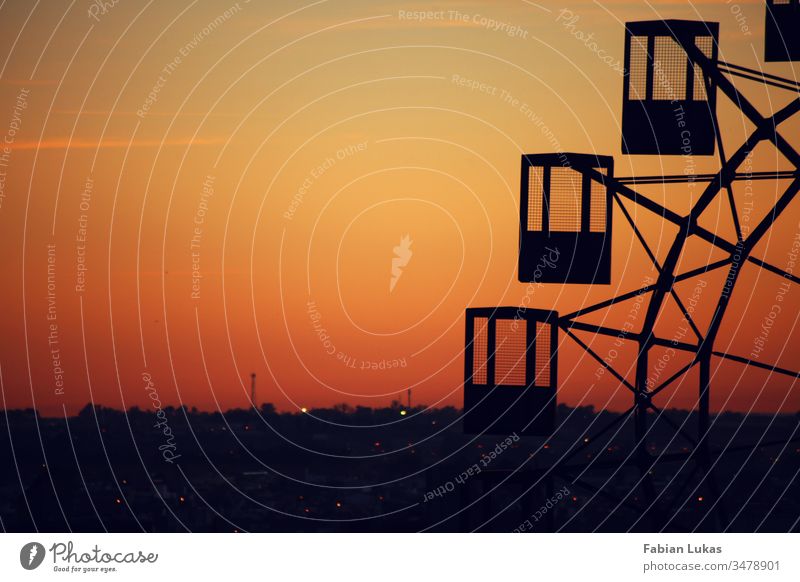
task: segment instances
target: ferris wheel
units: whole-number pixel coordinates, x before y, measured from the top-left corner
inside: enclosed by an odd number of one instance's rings
[[[521,156],[519,281],[527,283],[601,285],[611,284],[612,212],[614,208],[654,266],[655,280],[641,287],[565,314],[546,306],[469,308],[466,312],[464,430],[470,434],[511,434],[546,437],[556,433],[559,334],[576,344],[631,395],[631,406],[611,421],[576,440],[557,460],[527,477],[531,487],[557,479],[568,480],[613,504],[632,508],[651,529],[661,530],[687,491],[706,503],[705,519],[713,521],[715,529],[725,529],[730,520],[714,467],[722,451],[711,446],[712,361],[728,361],[797,380],[800,372],[716,348],[723,320],[731,315],[730,303],[745,264],[781,278],[781,286],[795,286],[800,280],[791,269],[772,264],[753,252],[800,191],[800,156],[781,127],[800,111],[800,82],[720,60],[718,22],[663,20],[625,24],[625,71],[622,110],[622,153],[628,155],[715,156],[719,169],[713,173],[624,177],[614,175],[614,157],[560,152]],[[768,0],[766,8],[765,62],[800,61],[800,0]],[[582,479],[588,465],[575,461],[579,454],[630,419],[635,444],[626,458],[591,462],[611,476],[600,486]],[[732,186],[743,180],[788,182],[765,217],[743,223]],[[726,274],[721,292],[712,298],[710,322],[701,324],[676,291],[676,285],[713,272]],[[631,381],[615,362],[602,357],[575,333],[579,331],[633,343],[635,379]],[[623,200],[678,227],[665,256],[659,259]],[[739,146],[727,152],[717,114],[717,97],[728,100],[754,128]],[[642,328],[607,326],[585,321],[586,317],[638,297],[644,298]],[[696,403],[691,426],[670,421],[660,403],[676,384],[696,383]],[[685,215],[641,191],[647,184],[686,189],[688,182],[702,185],[702,192]],[[742,79],[792,94],[795,98],[777,111],[763,114],[736,84]],[[656,382],[649,373],[654,349],[668,348],[688,355],[688,363]],[[686,443],[679,453],[653,449],[648,436],[654,414],[669,423],[676,437]],[[684,271],[681,260],[693,238],[703,241],[722,252],[724,258]],[[758,144],[771,144],[788,164],[777,168],[742,169]],[[668,301],[676,306],[688,331],[685,337],[661,337],[655,333]],[[730,214],[736,238],[703,226],[700,216],[713,205]],[[679,483],[670,482],[670,494],[656,474],[674,461],[692,466]],[[610,484],[619,471],[631,469],[639,474],[625,495]]]

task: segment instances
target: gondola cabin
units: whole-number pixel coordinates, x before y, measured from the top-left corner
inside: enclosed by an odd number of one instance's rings
[[[468,434],[510,435],[516,433],[521,436],[544,436],[552,433],[555,425],[557,372],[557,312],[511,307],[467,308],[466,322],[464,404],[464,431]]]
[[[702,70],[695,57],[702,55],[716,65],[718,58],[719,24],[699,21],[665,20],[626,23],[625,62],[626,75],[624,79],[622,121],[622,152],[627,154],[674,155],[713,155],[715,150],[714,114],[716,106],[716,84]]]
[[[611,193],[609,187],[599,180],[613,176],[613,157],[587,154],[557,153],[551,154],[531,154],[522,156],[520,207],[520,244],[518,277],[521,282],[576,284],[609,284],[611,273],[611,230],[612,224]]]
[[[800,19],[800,0],[767,0],[765,28],[765,62],[786,62],[800,60]]]

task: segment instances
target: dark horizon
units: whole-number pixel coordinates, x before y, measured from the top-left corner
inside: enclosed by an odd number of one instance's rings
[[[37,417],[33,410],[8,411],[0,416],[0,518],[6,531],[325,531],[554,531],[652,531],[652,525],[637,508],[642,502],[635,489],[637,469],[624,461],[634,448],[631,429],[618,413],[573,407],[557,406],[558,431],[547,438],[506,435],[463,435],[461,413],[454,408],[315,409],[317,420],[306,414],[239,409],[212,413],[165,407],[162,412],[85,406],[81,414],[66,419]],[[800,444],[798,415],[745,415],[725,412],[712,418],[711,446],[729,507],[748,509],[731,515],[730,531],[790,531],[800,516]],[[660,418],[652,417],[646,445],[655,462],[673,468],[675,478],[691,478],[691,444],[676,435],[675,426],[695,426],[697,413],[670,411]],[[663,470],[657,482],[678,499],[662,499],[657,506],[670,515],[665,531],[716,531],[709,495],[682,491]],[[524,521],[561,490],[562,495],[549,517],[528,527]],[[587,426],[618,422],[620,429],[586,444]],[[613,464],[621,469],[604,495],[595,494],[596,487],[607,482]],[[562,467],[557,462],[571,450],[580,454]]]
[[[434,406],[428,406],[424,404],[416,404],[410,408],[404,405],[399,401],[394,401],[384,406],[369,406],[355,405],[345,402],[335,404],[331,406],[307,407],[307,410],[275,409],[272,402],[264,402],[255,407],[260,413],[267,409],[271,414],[288,415],[309,415],[313,418],[313,411],[339,411],[343,409],[348,411],[365,410],[363,411],[396,410],[415,411],[414,414],[431,410],[452,410],[463,413],[464,408],[450,405]],[[252,412],[253,407],[236,407],[213,410],[186,404],[179,405],[164,405],[162,410],[169,410],[178,411],[182,409],[189,411],[193,414],[206,415],[246,412]],[[773,413],[760,411],[721,410],[710,413],[712,417],[727,415],[743,417],[784,417],[795,416],[800,417],[800,410]],[[133,405],[126,409],[87,402],[78,412],[67,416],[67,418],[75,418],[81,415],[84,410],[94,407],[121,413],[130,412],[149,413],[156,414],[158,409],[150,409]],[[0,412],[6,414],[37,412],[39,418],[47,419],[58,418],[64,418],[64,414],[42,413],[42,409],[32,408],[6,408],[0,407]],[[673,412],[685,414],[696,412],[692,409],[678,407],[662,409],[666,412]],[[592,403],[584,406],[573,407],[577,409],[599,410]],[[613,414],[623,413],[624,409],[615,409],[607,408],[603,411]],[[558,406],[573,408],[569,404],[559,403]],[[649,414],[658,414],[651,410]]]

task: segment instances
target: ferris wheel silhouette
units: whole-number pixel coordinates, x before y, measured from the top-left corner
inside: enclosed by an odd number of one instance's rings
[[[714,347],[745,264],[782,278],[781,286],[797,285],[799,276],[754,255],[754,251],[800,191],[800,155],[781,132],[781,126],[800,111],[800,95],[775,112],[763,115],[733,80],[740,79],[799,95],[799,82],[720,60],[718,53],[719,23],[667,19],[625,24],[625,70],[622,111],[622,153],[629,155],[715,155],[720,165],[714,173],[625,177],[614,176],[613,157],[592,154],[558,153],[522,155],[521,171],[519,278],[520,282],[605,285],[611,283],[612,211],[615,207],[656,270],[654,282],[563,315],[547,308],[507,307],[469,308],[466,312],[464,427],[465,433],[546,436],[557,432],[556,414],[559,331],[575,343],[632,395],[631,407],[606,424],[572,443],[560,458],[541,469],[508,471],[484,476],[488,481],[521,483],[530,491],[541,484],[545,492],[553,490],[553,478],[568,481],[617,507],[628,507],[638,516],[634,522],[652,530],[680,529],[674,514],[691,497],[705,504],[686,528],[726,530],[731,518],[715,468],[721,456],[731,451],[786,444],[798,438],[714,448],[710,439],[713,427],[711,411],[712,361],[727,361],[797,380],[799,372]],[[766,9],[765,62],[800,60],[800,0],[769,0]],[[763,218],[742,224],[733,184],[745,180],[790,182]],[[676,291],[676,285],[713,272],[725,273],[724,285],[711,302],[710,321],[702,324]],[[576,335],[577,331],[634,343],[636,349],[633,381]],[[577,456],[631,419],[635,443],[626,458],[575,462]],[[659,260],[623,200],[678,227],[667,254]],[[697,377],[697,400],[691,417],[695,428],[671,420],[658,403],[677,383],[694,382]],[[738,147],[726,152],[717,112],[718,94],[738,109],[754,128]],[[639,296],[644,298],[641,330],[628,326],[617,328],[584,321],[585,316],[599,313]],[[636,189],[648,185],[684,188],[690,182],[704,187],[687,214],[681,214]],[[654,349],[666,348],[689,355],[688,362],[668,377],[654,381],[650,373]],[[682,258],[695,238],[724,253],[724,258],[681,272]],[[685,445],[680,452],[658,451],[648,440],[654,416],[668,425]],[[759,144],[770,144],[784,159],[785,169],[741,171]],[[701,215],[715,204],[730,215],[736,240],[702,225]],[[662,337],[656,334],[659,322],[668,315],[667,302],[678,308],[687,329],[686,337]],[[622,472],[632,469],[639,475],[622,495],[611,483]],[[655,476],[676,461],[692,468],[666,481]],[[600,485],[588,481],[585,472],[595,470],[610,476]]]

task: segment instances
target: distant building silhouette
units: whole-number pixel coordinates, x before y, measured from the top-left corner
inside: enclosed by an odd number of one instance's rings
[[[164,435],[152,427],[159,420],[154,409],[124,411],[92,406],[73,417],[40,417],[32,410],[0,413],[0,521],[7,532],[230,532],[234,531],[303,532],[518,531],[528,518],[536,532],[549,531],[548,517],[563,531],[655,531],[634,505],[615,501],[629,496],[640,476],[636,471],[623,470],[610,482],[606,467],[629,457],[633,443],[628,432],[611,430],[591,442],[554,476],[547,471],[579,443],[583,443],[587,426],[608,424],[621,417],[620,413],[557,405],[557,430],[541,448],[519,440],[488,464],[481,461],[508,435],[476,437],[461,434],[460,409],[418,407],[400,424],[395,408],[338,407],[314,410],[314,416],[289,412],[276,413],[272,404],[264,403],[261,414],[252,408],[209,413],[164,407],[182,456],[175,464],[165,463],[159,449]],[[728,531],[797,532],[800,513],[797,476],[800,453],[786,443],[796,436],[797,414],[716,414],[714,421],[720,444],[720,480],[726,484],[723,497],[740,509]],[[671,424],[658,417],[647,434],[647,445],[666,450],[664,482],[693,473]],[[668,531],[688,532],[708,521],[708,502],[698,502],[692,487],[683,492]],[[533,513],[566,484],[571,498],[559,500],[538,523]],[[672,410],[676,421],[689,426],[697,421],[696,413]],[[483,470],[465,481],[455,479],[477,462]],[[455,489],[440,496],[425,495],[452,482]],[[758,439],[759,447],[750,450],[745,445]],[[375,458],[380,449],[392,454]]]

